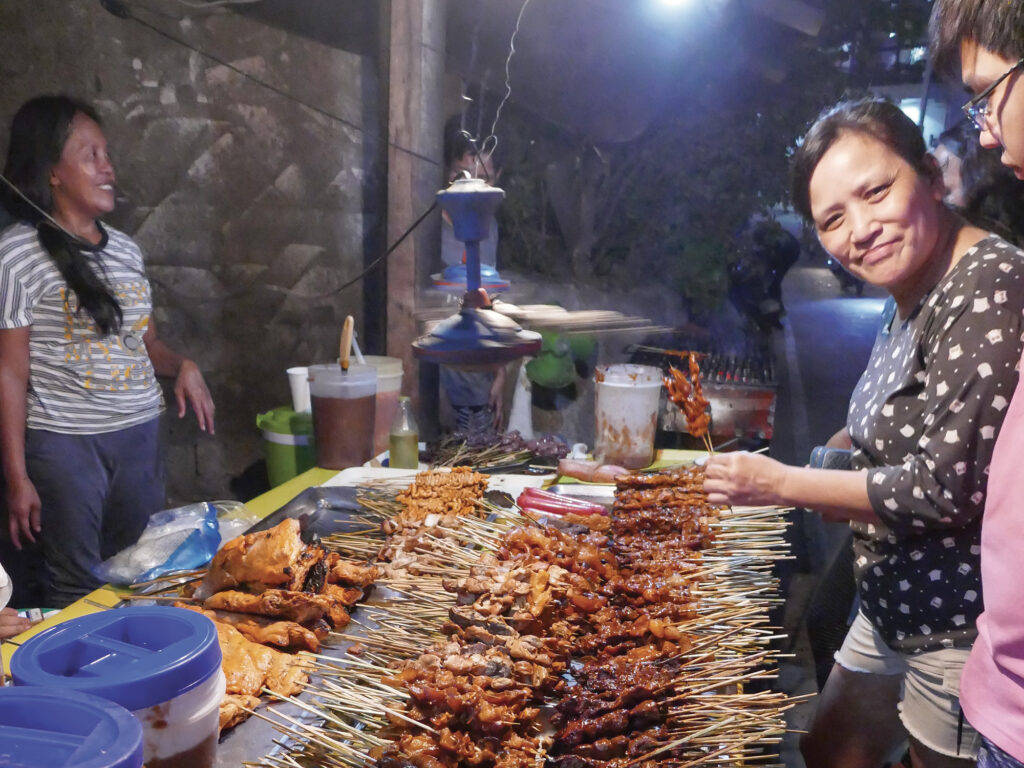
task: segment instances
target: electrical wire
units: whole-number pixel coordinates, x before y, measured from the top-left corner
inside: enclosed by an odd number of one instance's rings
[[[198,305],[222,302],[255,293],[256,287],[274,293],[279,293],[312,301],[320,301],[332,298],[361,280],[381,263],[435,210],[438,204],[435,200],[384,253],[368,265],[358,274],[347,281],[337,288],[321,294],[309,294],[278,286],[266,285],[254,287],[250,286],[230,293],[213,297],[198,297],[177,291],[161,280],[150,277],[150,282],[161,287],[165,291],[180,301]]]
[[[33,209],[44,217],[44,221],[39,223],[51,226],[62,232],[65,236],[79,247],[90,249],[94,248],[95,244],[71,232],[62,225],[48,212],[44,210],[34,202],[26,195],[10,180],[2,174],[0,174],[0,180],[12,190],[16,195]]]
[[[503,107],[510,97],[512,92],[510,69],[512,59],[516,51],[515,46],[515,40],[520,30],[521,23],[526,10],[532,0],[524,0],[519,12],[514,29],[510,38],[508,55],[505,62],[505,93],[496,110],[494,119],[491,126],[490,134],[483,142],[481,150],[488,160],[498,146],[497,129]],[[494,140],[488,151],[488,142]]]
[[[360,273],[335,290],[325,294],[310,296],[303,294],[303,298],[318,299],[329,298],[343,291],[363,278],[390,255],[419,225],[425,219],[436,209],[438,204],[436,199],[405,231],[383,254],[372,262]],[[287,289],[279,289],[291,293],[295,293]],[[277,289],[272,287],[273,291]]]
[[[465,115],[463,112],[463,123],[460,127],[460,134],[469,141],[475,151],[474,176],[479,176],[481,167],[490,160],[498,144],[497,129],[503,107],[510,97],[512,92],[510,67],[513,56],[516,52],[515,45],[515,40],[520,30],[522,19],[531,0],[523,0],[509,43],[509,52],[505,61],[505,92],[496,109],[489,134],[482,141],[466,130],[464,124]],[[476,33],[479,26],[479,20],[477,26],[474,28],[470,72],[476,59]],[[463,99],[473,101],[464,92]]]
[[[135,15],[122,0],[100,0],[102,6],[111,13],[121,18],[134,21],[157,34],[226,67],[249,80],[319,114],[362,132],[362,127],[318,107],[309,104],[276,87],[249,74],[228,62],[164,31]],[[438,206],[435,200],[383,254],[368,265],[360,273],[332,291],[312,296],[276,286],[263,286],[267,290],[298,296],[310,300],[321,300],[333,297],[361,280],[387,258]],[[217,297],[201,298],[178,292],[161,281],[151,278],[151,282],[158,285],[178,299],[200,304],[220,302],[252,293],[253,289],[249,287]],[[196,7],[212,7],[216,5],[242,4],[262,0],[212,0],[205,2],[190,0],[177,0],[185,5]],[[506,81],[507,95],[511,91],[507,78],[508,62],[506,62]],[[4,179],[20,196],[25,197],[12,183]],[[521,21],[523,11],[530,0],[526,0],[519,16]],[[43,215],[52,220],[46,212],[40,211]],[[497,123],[496,119],[492,131]]]
[[[264,286],[267,290],[300,296],[305,299],[322,300],[335,296],[361,280],[387,258],[436,208],[438,204],[435,200],[402,234],[384,253],[369,264],[360,273],[332,291],[317,295],[310,295],[274,286]],[[71,240],[81,247],[94,248],[94,244],[76,235],[65,228],[49,213],[41,208],[29,198],[10,180],[0,173],[0,180],[6,185],[20,198],[45,218],[45,223],[61,231]],[[252,293],[254,289],[250,287],[216,297],[202,298],[180,293],[161,281],[151,277],[150,280],[178,298],[196,303],[207,303],[223,301]]]
[[[295,103],[320,115],[363,133],[364,129],[361,125],[314,105],[310,104],[280,88],[258,78],[227,61],[165,31],[132,13],[131,9],[121,0],[100,0],[103,7],[111,13],[120,18],[133,21],[159,35],[229,69],[239,75]],[[226,0],[211,0],[215,2],[223,2]],[[233,3],[239,0],[228,0]]]

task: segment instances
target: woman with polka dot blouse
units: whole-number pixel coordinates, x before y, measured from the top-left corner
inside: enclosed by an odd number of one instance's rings
[[[823,246],[852,274],[891,293],[894,311],[885,316],[867,368],[852,395],[846,428],[829,443],[852,449],[854,472],[790,467],[763,456],[744,453],[721,454],[708,461],[706,488],[713,503],[797,506],[816,509],[829,519],[849,521],[854,531],[855,569],[861,604],[819,702],[814,722],[801,745],[807,768],[833,766],[877,768],[908,735],[915,767],[972,766],[978,738],[959,712],[959,675],[976,634],[976,620],[982,609],[979,544],[991,453],[1017,380],[1024,322],[1024,253],[1000,238],[967,224],[943,204],[942,177],[915,124],[890,102],[866,100],[840,104],[823,114],[810,129],[793,158],[793,195],[796,208],[813,223]]]

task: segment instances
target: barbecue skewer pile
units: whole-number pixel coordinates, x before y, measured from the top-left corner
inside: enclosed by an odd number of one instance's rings
[[[439,586],[450,596],[444,604],[436,588],[418,593],[424,597],[375,608],[380,627],[357,646],[358,656],[318,661],[318,672],[332,682],[317,691],[315,711],[326,721],[322,727],[279,724],[298,744],[287,756],[268,758],[258,765],[361,765],[375,760],[382,768],[524,768],[544,760],[553,768],[622,768],[667,763],[677,766],[764,764],[764,749],[780,738],[787,701],[780,694],[743,692],[744,683],[770,675],[772,630],[766,626],[766,605],[773,595],[770,560],[784,555],[778,510],[723,511],[706,505],[700,469],[622,478],[611,518],[578,518],[575,524],[495,523],[472,564],[454,561]],[[470,524],[469,540],[481,541],[478,518],[457,518]]]

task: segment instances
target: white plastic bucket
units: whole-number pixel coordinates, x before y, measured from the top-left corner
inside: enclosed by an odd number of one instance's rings
[[[595,370],[595,458],[601,463],[617,465],[630,469],[642,468],[650,465],[654,457],[654,443],[662,382],[661,370],[652,366],[623,364],[607,366],[598,366]]]
[[[377,385],[375,405],[374,455],[378,456],[389,448],[389,431],[397,411],[401,390],[403,374],[402,361],[398,358],[386,356],[366,355],[364,359],[366,364],[377,369]]]

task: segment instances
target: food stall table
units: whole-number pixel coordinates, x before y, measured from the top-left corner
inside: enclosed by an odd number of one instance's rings
[[[280,510],[309,489],[346,483],[345,475],[360,476],[359,469],[365,470],[361,473],[370,477],[381,469],[354,468],[343,472],[314,468],[245,503],[253,515],[262,519]],[[11,657],[20,645],[36,634],[47,628],[80,616],[119,607],[124,604],[123,597],[130,594],[130,590],[108,585],[94,591],[70,606],[51,616],[28,631],[4,643],[2,647],[4,669],[8,670]],[[253,722],[246,734],[231,734],[220,745],[216,766],[227,766],[245,759],[257,759],[274,747],[273,739],[278,736],[269,725]],[[703,453],[692,451],[664,450],[658,452],[653,468],[675,465],[695,459]],[[496,485],[516,485],[520,483],[541,484],[542,478],[526,479],[522,476],[503,476]],[[542,479],[548,482],[556,479],[553,475]],[[576,482],[569,478],[564,478],[567,483]],[[239,729],[246,728],[247,724],[242,724]]]
[[[20,645],[33,636],[50,627],[76,617],[115,607],[130,590],[109,585],[105,585],[60,611],[51,615],[25,632],[0,644],[4,673],[8,675],[10,658]],[[276,511],[300,493],[310,488],[322,485],[338,475],[338,471],[315,467],[260,495],[245,503],[247,508],[261,519]],[[657,451],[652,470],[695,460],[705,454],[699,451],[664,449]],[[570,478],[555,478],[556,482],[578,482]]]

